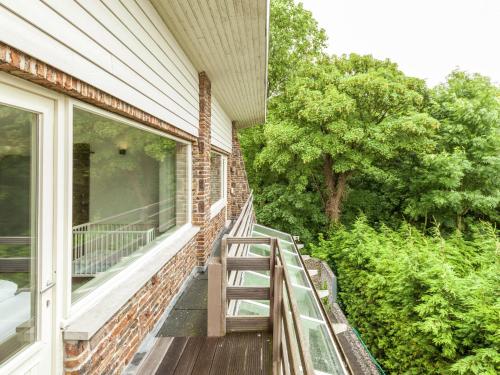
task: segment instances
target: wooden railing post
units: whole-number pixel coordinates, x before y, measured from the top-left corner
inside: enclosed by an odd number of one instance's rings
[[[269,266],[270,272],[270,319],[271,327],[274,323],[274,305],[275,307],[274,300],[275,296],[274,295],[275,285],[274,281],[275,273],[276,258],[277,240],[276,238],[271,238],[270,245],[270,262]]]
[[[211,337],[214,336],[223,336],[224,332],[221,318],[222,314],[222,287],[221,289],[222,281],[222,266],[219,257],[211,259],[208,265],[208,292],[207,311],[208,315],[207,328],[207,336]]]
[[[277,264],[274,268],[274,279],[272,279],[273,289],[272,313],[273,329],[273,375],[277,375],[281,374],[281,367],[282,359],[281,355],[282,321],[282,313],[283,273],[283,267]]]
[[[309,343],[304,334],[301,324],[301,318],[296,299],[293,292],[291,279],[286,261],[278,242],[277,247],[277,252],[280,258],[280,263],[282,264],[283,268],[284,283],[290,307],[296,339],[298,343],[300,361],[302,365],[302,370],[305,375],[314,375],[314,370],[309,349]]]
[[[222,275],[220,289],[221,287],[221,307],[222,305],[220,318],[221,324],[221,330],[224,336],[226,333],[226,327],[227,307],[226,292],[228,280],[227,267],[227,258],[228,246],[227,235],[224,235],[221,241],[221,271]]]
[[[220,258],[215,258],[209,263],[208,320],[208,336],[222,336],[229,332],[239,332],[272,331],[273,336],[272,353],[272,362],[273,374],[279,375],[283,372],[293,375],[297,374],[314,375],[314,370],[310,353],[308,339],[301,324],[301,318],[296,298],[294,294],[289,268],[277,238],[263,237],[241,237],[224,235],[221,242]],[[239,315],[235,316],[227,316],[228,308],[228,300],[269,300],[270,316]],[[228,276],[243,271],[269,271],[270,276],[269,287],[236,285],[231,281],[232,286],[228,287]],[[259,245],[268,245],[270,249],[270,256],[254,257],[229,250],[240,245]]]

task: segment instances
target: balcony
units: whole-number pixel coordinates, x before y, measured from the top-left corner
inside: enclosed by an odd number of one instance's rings
[[[294,239],[291,235],[254,223],[252,201],[250,197],[230,232],[222,238],[219,251],[210,259],[207,273],[197,275],[178,302],[157,334],[159,338],[137,372],[156,374],[174,373],[179,374],[320,374],[350,374],[344,355],[310,278]]]

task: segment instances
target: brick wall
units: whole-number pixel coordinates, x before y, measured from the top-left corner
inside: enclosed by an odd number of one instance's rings
[[[199,103],[200,109],[199,136],[195,146],[193,148],[193,224],[201,227],[197,237],[197,253],[198,263],[200,266],[204,265],[210,254],[212,246],[217,234],[222,230],[225,220],[225,210],[222,210],[217,216],[210,220],[210,163],[211,141],[211,84],[207,75],[203,72],[199,74]]]
[[[228,191],[229,204],[228,215],[231,220],[236,219],[239,215],[243,206],[249,197],[250,191],[242,153],[238,137],[237,130],[233,123],[232,136],[232,153],[229,157],[229,161],[228,182],[230,183]]]
[[[154,128],[190,141],[197,140],[194,136],[131,105],[88,84],[20,51],[0,42],[0,71],[4,71],[37,84],[86,102],[109,111],[137,121]]]
[[[193,239],[180,251],[140,290],[88,341],[64,341],[64,370],[68,375],[85,374],[119,374],[130,361],[141,342],[154,326],[159,319],[170,302],[197,263],[195,254],[196,240]]]

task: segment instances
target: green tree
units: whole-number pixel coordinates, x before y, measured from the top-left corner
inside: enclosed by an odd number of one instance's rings
[[[500,369],[500,344],[499,329],[500,300],[498,290],[500,269],[498,259],[498,235],[491,225],[482,224],[475,227],[467,239],[458,231],[450,237],[444,239],[436,229],[431,237],[404,223],[398,231],[383,226],[377,231],[361,216],[349,230],[340,227],[312,248],[313,255],[327,260],[336,270],[339,284],[339,296],[349,320],[362,334],[370,349],[388,373],[404,374],[497,374]]]
[[[305,191],[302,184],[290,184],[288,179],[278,175],[267,166],[257,164],[256,159],[265,143],[264,130],[266,125],[262,124],[239,131],[239,135],[244,155],[248,179],[254,192],[256,212],[259,223],[272,225],[277,228],[299,234],[306,240],[313,240],[319,231],[323,229],[326,221],[322,211],[320,198],[314,191]],[[326,32],[320,28],[310,12],[304,9],[301,3],[297,3],[293,0],[271,0],[270,21],[270,38],[268,72],[268,95],[271,101],[282,94],[285,84],[295,73],[299,65],[307,62],[312,63],[321,57],[326,44]]]
[[[448,78],[446,83],[432,90],[432,99],[427,112],[440,121],[440,126],[436,136],[436,150],[415,163],[406,180],[408,184],[409,196],[405,210],[413,219],[432,217],[439,222],[451,227],[464,228],[464,218],[484,219],[499,223],[500,186],[499,182],[500,170],[500,90],[485,77],[455,71]]]
[[[425,103],[427,92],[423,81],[405,76],[393,62],[376,60],[372,56],[353,55],[348,56],[325,58],[313,64],[305,63],[298,68],[296,75],[286,83],[283,94],[273,99],[269,105],[268,121],[264,129],[265,146],[257,158],[257,166],[269,165],[272,171],[287,176],[289,182],[306,184],[314,188],[321,198],[326,215],[331,222],[339,222],[341,215],[341,205],[346,193],[348,181],[354,176],[361,173],[388,179],[387,173],[376,165],[381,160],[394,160],[406,153],[421,153],[430,151],[434,146],[430,138],[438,123],[422,111]]]
[[[327,36],[324,30],[320,28],[310,12],[304,9],[301,3],[296,4],[294,0],[271,0],[270,19],[270,38],[268,72],[268,97],[279,95],[284,85],[299,64],[306,61],[310,62],[319,57],[326,45]]]

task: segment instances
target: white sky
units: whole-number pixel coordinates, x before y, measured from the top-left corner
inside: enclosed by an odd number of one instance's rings
[[[446,75],[456,68],[489,76],[496,84],[500,83],[500,0],[296,0],[303,3],[305,8],[311,11],[321,27],[326,30],[329,40],[329,53],[339,54],[347,53],[371,54],[378,59],[388,58],[397,63],[406,74],[426,79],[428,84],[432,86],[445,80]]]

